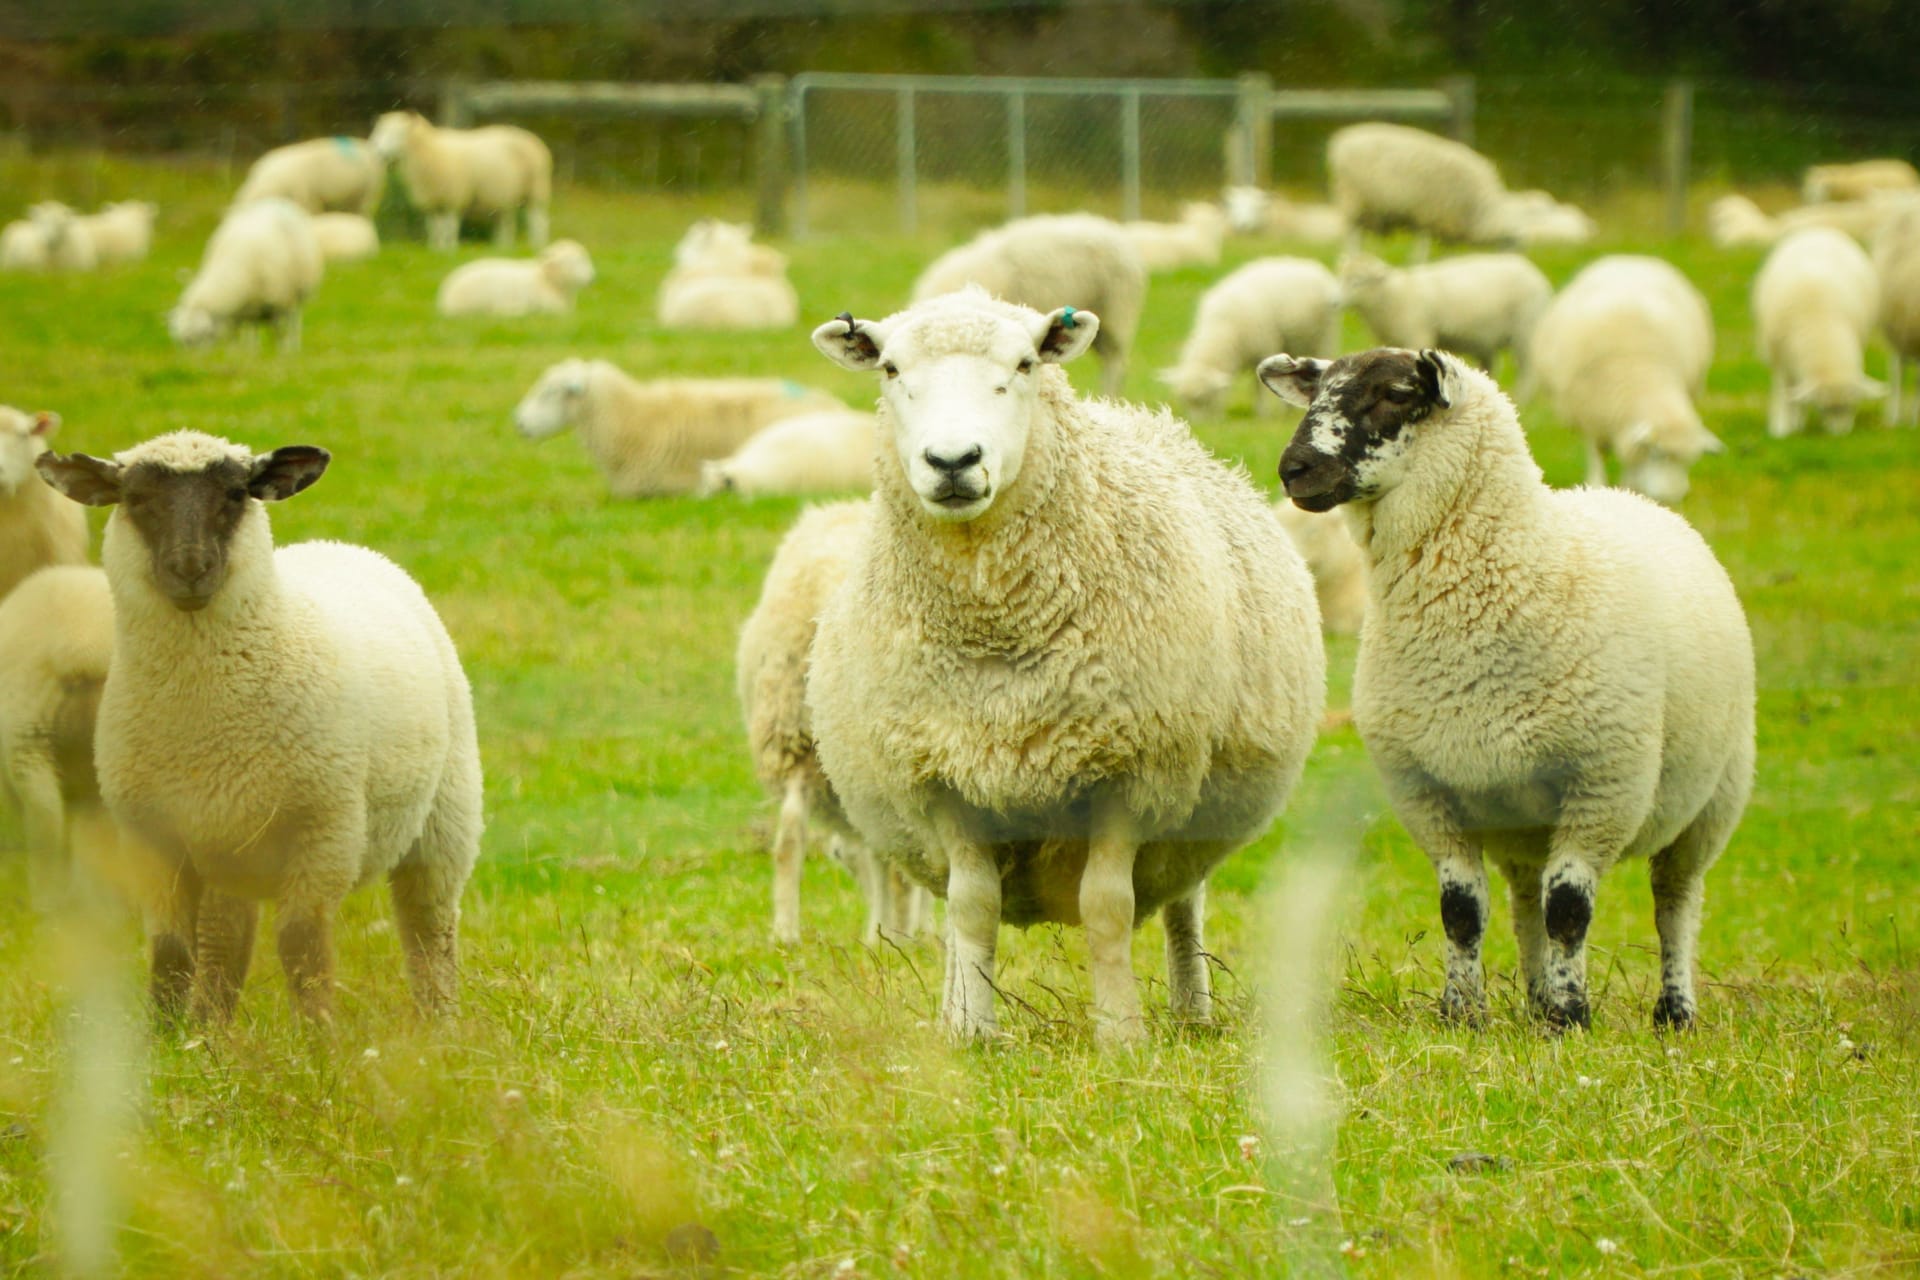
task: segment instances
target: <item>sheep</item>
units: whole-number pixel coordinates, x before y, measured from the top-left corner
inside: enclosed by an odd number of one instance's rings
[[[527,439],[546,439],[571,427],[577,430],[583,447],[606,475],[613,496],[623,498],[692,492],[700,482],[700,463],[726,457],[768,424],[797,415],[847,408],[842,402],[825,393],[779,379],[665,379],[639,383],[607,361],[570,359],[549,367],[513,411],[515,426]]]
[[[1089,935],[1096,1039],[1108,1046],[1138,1040],[1146,1030],[1129,956],[1134,925],[1163,908],[1174,1017],[1205,1022],[1212,1009],[1201,934],[1206,877],[1217,863],[1268,827],[1298,777],[1322,715],[1326,672],[1313,589],[1305,567],[1247,477],[1217,461],[1166,411],[1076,397],[1060,366],[1096,341],[1099,316],[1064,306],[1044,315],[975,290],[925,300],[885,320],[834,319],[814,331],[815,346],[841,367],[880,373],[880,438],[870,537],[819,621],[806,693],[821,762],[852,823],[873,848],[950,904],[943,1025],[959,1039],[994,1035],[994,951],[999,923],[1083,922]]]
[[[1373,256],[1356,252],[1341,260],[1340,284],[1348,304],[1362,316],[1381,344],[1416,348],[1439,346],[1467,356],[1492,371],[1500,351],[1511,349],[1517,373],[1524,381],[1531,333],[1552,295],[1552,286],[1540,269],[1519,253],[1471,254],[1398,270]]]
[[[144,261],[150,251],[157,206],[148,201],[124,201],[109,204],[93,214],[80,217],[79,222],[92,244],[98,263],[104,265]]]
[[[1290,201],[1281,195],[1250,186],[1231,186],[1223,191],[1223,205],[1230,230],[1240,234],[1270,234],[1282,238],[1317,244],[1335,244],[1347,239],[1350,229],[1346,216],[1333,205]]]
[[[451,252],[457,245],[461,218],[494,218],[494,243],[503,249],[513,244],[518,211],[525,209],[529,242],[536,251],[547,246],[552,178],[552,152],[535,134],[515,126],[495,125],[469,130],[436,127],[415,111],[391,111],[378,117],[370,143],[383,161],[397,165],[412,203],[427,218],[429,246]]]
[[[733,275],[704,272],[689,273],[676,270],[664,281],[657,299],[656,316],[661,327],[679,330],[755,330],[791,328],[799,318],[797,293],[784,277],[755,274]]]
[[[1920,190],[1920,174],[1911,163],[1901,159],[1873,159],[1859,162],[1810,166],[1804,173],[1802,188],[1805,203],[1861,201],[1881,193]]]
[[[1771,217],[1745,196],[1729,195],[1714,201],[1708,212],[1709,236],[1721,246],[1767,245],[1792,232],[1813,228],[1826,228],[1840,231],[1864,243],[1870,243],[1880,226],[1920,198],[1908,192],[1882,191],[1854,201],[1804,205]]]
[[[1275,513],[1313,577],[1323,630],[1329,634],[1352,635],[1359,631],[1367,600],[1366,559],[1342,516],[1335,513],[1312,513],[1283,500],[1275,505]]]
[[[862,885],[868,907],[863,941],[875,943],[882,930],[903,936],[916,932],[923,891],[906,881],[897,868],[877,860],[852,831],[819,764],[805,700],[806,674],[820,610],[854,565],[870,524],[870,504],[860,500],[813,507],[804,512],[776,551],[757,604],[741,629],[736,660],[737,688],[757,777],[780,806],[774,841],[773,930],[777,942],[790,945],[800,942],[799,899],[801,866],[809,817],[821,820],[833,830],[832,850]]]
[[[1168,270],[1194,265],[1217,265],[1220,260],[1222,243],[1227,227],[1225,214],[1218,207],[1202,202],[1191,202],[1182,207],[1180,222],[1131,221],[1122,226],[1149,272]]]
[[[1584,244],[1590,242],[1598,231],[1594,220],[1577,206],[1561,202],[1546,191],[1535,189],[1508,194],[1504,220],[1511,226],[1514,238],[1522,245],[1547,244]]]
[[[0,599],[9,594],[27,577],[47,565],[85,564],[90,541],[84,510],[49,487],[36,470],[36,460],[60,428],[60,416],[51,412],[28,413],[0,404]]]
[[[1547,394],[1559,419],[1585,436],[1588,485],[1607,484],[1603,446],[1621,462],[1623,485],[1662,502],[1677,503],[1688,492],[1690,467],[1704,454],[1724,452],[1724,445],[1702,422],[1696,406],[1713,353],[1712,318],[1705,300],[1674,267],[1657,258],[1619,255],[1596,259],[1558,293],[1535,326],[1529,357],[1529,379]]]
[[[370,218],[351,213],[324,213],[311,216],[311,226],[325,262],[367,260],[378,255],[380,244],[377,228]]]
[[[91,271],[97,266],[98,256],[90,231],[85,223],[71,208],[57,201],[44,201],[29,207],[27,220],[10,223],[0,235],[0,269],[23,271]]]
[[[1094,311],[1104,317],[1094,344],[1102,359],[1104,393],[1119,396],[1144,304],[1148,270],[1120,225],[1090,214],[1037,216],[1012,221],[944,254],[923,271],[913,287],[912,300],[917,303],[976,284],[1005,301],[1047,310],[1064,304]]]
[[[1371,122],[1342,127],[1329,138],[1326,155],[1333,201],[1355,229],[1386,233],[1405,227],[1420,234],[1416,257],[1425,258],[1429,238],[1468,243],[1504,242],[1514,240],[1514,226],[1501,179],[1493,162],[1464,144],[1406,126]]]
[[[1276,257],[1253,260],[1209,287],[1197,306],[1193,327],[1182,348],[1179,363],[1159,376],[1187,412],[1198,415],[1217,414],[1235,378],[1252,371],[1262,357],[1279,348],[1336,354],[1339,346],[1341,295],[1339,283],[1325,266],[1308,258]],[[1255,387],[1254,404],[1257,412],[1272,402]]]
[[[233,199],[236,206],[271,197],[289,200],[311,214],[342,212],[371,217],[379,206],[385,183],[384,163],[368,140],[338,136],[305,140],[271,149],[255,161]]]
[[[750,497],[777,494],[802,494],[865,491],[871,489],[875,446],[875,420],[873,414],[843,408],[788,417],[762,428],[725,459],[702,463],[697,496],[707,497],[724,491]]]
[[[1880,326],[1890,348],[1888,384],[1890,388],[1884,411],[1886,425],[1920,424],[1920,394],[1911,401],[1904,401],[1906,361],[1920,361],[1920,203],[1913,203],[1891,216],[1877,232],[1873,246],[1881,293]]]
[[[1736,247],[1771,244],[1780,234],[1777,221],[1762,211],[1758,205],[1746,196],[1735,193],[1718,198],[1709,205],[1707,215],[1709,237],[1717,246]]]
[[[325,264],[308,215],[298,205],[276,196],[232,208],[210,238],[199,269],[167,319],[173,339],[185,346],[204,345],[238,325],[272,326],[278,330],[282,351],[297,352],[301,342],[301,309],[321,281]]]
[[[556,240],[532,260],[480,259],[459,266],[445,278],[438,292],[437,309],[444,316],[478,315],[513,317],[534,314],[557,314],[572,310],[576,294],[595,279],[594,267],[586,249],[573,239]]]
[[[676,270],[705,271],[717,274],[783,276],[787,268],[787,258],[774,248],[752,242],[752,228],[746,224],[730,223],[716,219],[702,219],[693,224],[676,245],[673,256]]]
[[[1261,367],[1269,387],[1308,410],[1279,465],[1287,496],[1310,512],[1343,507],[1367,559],[1369,590],[1353,685],[1353,721],[1404,825],[1435,866],[1448,953],[1443,1008],[1449,1016],[1477,1023],[1487,1010],[1479,952],[1489,910],[1483,855],[1507,878],[1530,1009],[1556,1027],[1590,1025],[1584,947],[1598,879],[1624,857],[1649,857],[1661,956],[1661,992],[1652,1010],[1656,1027],[1681,1029],[1695,1021],[1693,970],[1705,874],[1737,826],[1752,788],[1755,754],[1755,678],[1752,639],[1732,583],[1706,543],[1682,518],[1637,495],[1607,489],[1548,489],[1512,405],[1489,377],[1443,352],[1382,349],[1328,361],[1275,356]]]
[[[1778,242],[1754,281],[1752,301],[1757,343],[1772,372],[1767,431],[1778,439],[1798,432],[1807,409],[1817,413],[1829,434],[1850,432],[1859,400],[1883,396],[1887,388],[1864,375],[1863,352],[1879,311],[1879,287],[1873,263],[1853,239],[1836,230],[1814,228],[1790,234]]]
[[[324,449],[291,445],[264,455],[202,433],[180,430],[102,459],[81,454],[41,456],[41,474],[72,499],[113,508],[101,548],[113,603],[114,640],[98,713],[95,754],[101,793],[115,821],[173,864],[164,894],[152,904],[152,991],[161,1010],[176,1015],[191,988],[191,1017],[224,1021],[232,1013],[249,960],[259,899],[275,901],[278,950],[297,1009],[322,1024],[331,1018],[334,916],[348,892],[378,876],[387,878],[416,1004],[429,1016],[449,1013],[456,1000],[459,897],[480,848],[482,777],[469,687],[450,637],[419,585],[391,560],[360,546],[316,541],[275,549],[264,504],[289,498],[319,480],[331,457]]]

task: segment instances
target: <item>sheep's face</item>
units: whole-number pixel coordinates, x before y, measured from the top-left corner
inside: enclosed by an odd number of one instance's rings
[[[1246,186],[1227,187],[1223,194],[1226,218],[1231,229],[1237,233],[1251,234],[1265,229],[1272,206],[1272,197],[1261,188]]]
[[[1621,486],[1670,506],[1682,500],[1690,489],[1690,468],[1703,454],[1724,452],[1723,443],[1690,414],[1662,423],[1641,422],[1633,424],[1615,438],[1614,450],[1622,465]]]
[[[1878,381],[1863,377],[1855,380],[1820,385],[1802,384],[1793,388],[1790,394],[1790,401],[1798,411],[1811,411],[1828,434],[1839,435],[1849,433],[1853,426],[1858,406],[1863,400],[1878,399],[1886,394],[1886,386]]]
[[[514,422],[521,435],[529,439],[544,439],[560,433],[572,426],[588,388],[589,367],[586,361],[570,359],[550,367],[514,410]]]
[[[416,120],[421,120],[417,113],[406,111],[390,111],[379,116],[369,139],[372,148],[383,161],[391,163],[405,153]]]
[[[1177,367],[1163,371],[1159,376],[1161,381],[1189,414],[1196,416],[1210,416],[1219,413],[1232,384],[1232,375],[1216,369],[1192,369]]]
[[[575,240],[561,240],[549,246],[540,256],[549,279],[566,292],[577,292],[593,282],[595,272],[590,256],[585,248]]]
[[[1018,477],[1040,400],[1039,366],[1071,359],[1085,351],[1098,329],[1098,317],[1067,306],[1044,316],[1027,309],[993,301],[982,292],[971,290],[930,300],[884,321],[863,321],[844,316],[821,326],[813,336],[818,349],[845,368],[880,371],[882,398],[892,422],[894,448],[904,477],[926,515],[937,521],[959,523],[982,517]]]
[[[318,479],[331,457],[324,449],[293,445],[254,457],[230,448],[197,458],[197,465],[174,465],[175,460],[139,457],[127,463],[82,455],[45,455],[38,464],[48,482],[74,500],[94,506],[120,506],[116,519],[129,522],[147,552],[153,584],[172,605],[184,612],[197,612],[212,602],[226,580],[234,540],[253,510],[253,500],[273,501],[292,496]]]
[[[1275,355],[1259,365],[1260,380],[1283,399],[1308,410],[1280,462],[1280,474],[1289,498],[1304,511],[1322,512],[1347,502],[1375,500],[1400,482],[1421,422],[1456,401],[1459,371],[1452,358],[1440,352],[1382,348],[1330,361]]]
[[[208,345],[217,339],[222,329],[220,321],[209,311],[203,308],[180,306],[168,313],[167,322],[170,335],[180,346],[197,347]]]
[[[50,413],[27,414],[0,405],[0,495],[13,496],[34,472],[37,457],[44,452],[51,437],[57,432],[60,422],[58,415]]]

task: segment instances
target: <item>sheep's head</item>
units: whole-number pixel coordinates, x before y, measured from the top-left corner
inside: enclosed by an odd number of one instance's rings
[[[1086,351],[1100,324],[1094,314],[1066,306],[1045,315],[993,299],[976,288],[927,300],[884,320],[866,321],[844,315],[817,328],[812,341],[828,358],[848,369],[880,371],[882,399],[890,411],[895,451],[903,474],[925,513],[937,521],[960,523],[983,516],[1019,475],[1036,414],[1040,411],[1042,365],[1065,362]]]
[[[384,113],[378,117],[369,138],[373,150],[384,162],[391,163],[406,152],[409,138],[418,123],[425,124],[424,117],[413,111],[398,110]]]
[[[167,323],[170,335],[180,346],[195,347],[208,345],[219,337],[224,327],[220,319],[204,307],[181,305],[168,312]]]
[[[1622,466],[1620,485],[1671,506],[1684,498],[1690,487],[1689,469],[1703,454],[1724,452],[1724,444],[1703,425],[1689,402],[1655,420],[1642,420],[1631,425],[1615,437],[1612,447]]]
[[[1178,366],[1160,371],[1158,378],[1187,413],[1197,416],[1209,416],[1217,413],[1232,385],[1233,375],[1219,369]]]
[[[563,239],[548,246],[540,255],[542,268],[547,277],[555,286],[568,293],[575,293],[595,280],[595,270],[589,253],[578,241]]]
[[[120,506],[114,522],[128,521],[147,552],[153,585],[178,609],[192,613],[209,605],[225,582],[235,539],[259,502],[282,500],[305,489],[322,475],[331,457],[325,449],[291,445],[263,455],[198,432],[176,432],[144,443],[109,460],[82,454],[43,454],[36,465],[49,484],[75,501],[94,506]]]
[[[1856,379],[1845,379],[1821,384],[1800,383],[1789,390],[1789,400],[1797,411],[1808,410],[1818,417],[1825,431],[1833,436],[1851,432],[1859,403],[1881,398],[1887,394],[1887,386],[1876,380],[1862,376]]]
[[[1349,298],[1373,292],[1389,282],[1393,275],[1393,268],[1383,260],[1363,252],[1355,251],[1343,255],[1338,264],[1338,274],[1344,294]]]
[[[1303,510],[1320,512],[1348,502],[1374,500],[1398,483],[1423,422],[1459,399],[1461,370],[1454,357],[1438,351],[1379,348],[1330,361],[1279,354],[1264,360],[1257,370],[1262,383],[1284,400],[1308,410],[1280,462],[1280,474],[1289,498]]]
[[[581,402],[587,393],[591,375],[590,362],[572,357],[550,366],[514,409],[514,423],[521,435],[529,439],[543,439],[562,433],[576,422]]]
[[[36,458],[45,451],[52,436],[57,433],[60,423],[59,415],[47,412],[30,414],[5,406],[0,406],[0,495],[12,496],[34,471]]]

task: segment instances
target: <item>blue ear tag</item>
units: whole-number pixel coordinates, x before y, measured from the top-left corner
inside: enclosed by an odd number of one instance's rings
[[[1070,305],[1063,308],[1061,318],[1062,326],[1068,330],[1073,330],[1078,326],[1074,318],[1077,309]]]

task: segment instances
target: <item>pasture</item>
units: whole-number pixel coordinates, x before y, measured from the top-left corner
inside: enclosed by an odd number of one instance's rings
[[[1488,938],[1492,1025],[1472,1032],[1438,1022],[1443,950],[1430,869],[1391,816],[1353,730],[1330,726],[1282,823],[1220,870],[1208,903],[1222,1025],[1214,1035],[1168,1027],[1158,922],[1136,937],[1153,1034],[1137,1055],[1100,1056],[1087,1033],[1085,951],[1075,930],[1003,933],[1004,1045],[956,1051],[938,1033],[939,955],[930,942],[863,949],[853,883],[822,856],[808,861],[799,949],[771,944],[764,802],[746,761],[733,687],[733,640],[796,502],[613,501],[573,439],[519,440],[508,411],[546,365],[569,354],[608,357],[636,376],[767,373],[868,401],[872,387],[817,356],[803,329],[744,337],[660,330],[652,296],[685,223],[724,204],[562,189],[554,229],[589,245],[600,274],[572,317],[473,323],[436,318],[432,293],[452,260],[410,243],[332,271],[307,314],[304,352],[174,349],[162,322],[224,199],[211,172],[109,164],[100,195],[161,201],[156,255],[143,266],[81,277],[0,276],[0,402],[63,413],[59,447],[103,454],[164,431],[197,427],[258,447],[318,443],[335,455],[320,485],[273,511],[278,541],[331,536],[374,545],[414,572],[442,611],[473,679],[488,781],[486,852],[464,902],[464,1013],[452,1026],[423,1028],[413,1016],[382,892],[356,895],[342,923],[337,1033],[318,1043],[296,1021],[266,947],[231,1032],[158,1036],[137,1055],[137,1091],[97,1191],[118,1205],[127,1275],[1076,1277],[1080,1276],[1899,1275],[1920,1271],[1920,901],[1912,887],[1920,820],[1920,436],[1884,430],[1873,407],[1850,438],[1765,439],[1766,372],[1752,351],[1746,291],[1761,254],[1606,234],[1596,248],[1536,254],[1557,285],[1598,251],[1666,252],[1711,298],[1720,338],[1705,416],[1730,449],[1700,464],[1684,507],[1729,567],[1755,627],[1760,681],[1760,773],[1752,808],[1709,882],[1698,1031],[1674,1039],[1650,1029],[1658,962],[1643,864],[1603,881],[1592,936],[1594,1031],[1550,1040],[1526,1024],[1503,910]],[[27,910],[23,860],[0,858],[0,1268],[13,1275],[58,1269],[51,1154],[84,1121],[61,1101],[75,1073],[62,978],[75,956]],[[788,248],[806,320],[888,314],[947,236],[854,237],[816,214],[817,238]],[[1156,276],[1127,391],[1154,400],[1210,271]],[[1254,418],[1245,385],[1198,435],[1269,488],[1291,418]],[[1580,479],[1579,443],[1537,408],[1526,420],[1550,480]],[[1304,1049],[1323,1065],[1327,1108],[1265,1083],[1269,1061]],[[21,200],[61,193],[69,162],[10,159],[0,173]],[[1273,971],[1275,935],[1325,923],[1324,966]],[[1333,871],[1325,912],[1301,911],[1301,862]],[[1351,641],[1333,643],[1331,706],[1345,707]],[[132,984],[145,966],[130,923],[114,961]],[[1236,239],[1227,265],[1284,246]],[[1269,1037],[1265,1007],[1292,1011]]]

